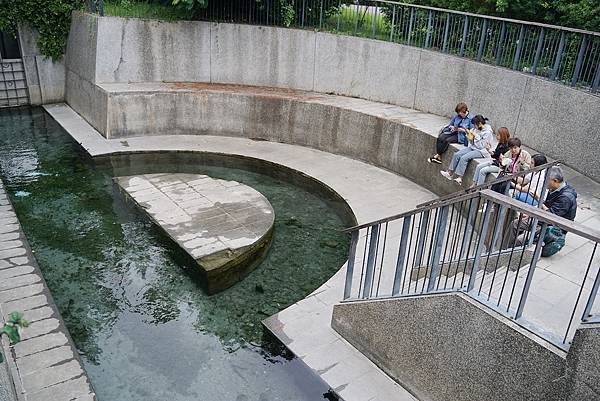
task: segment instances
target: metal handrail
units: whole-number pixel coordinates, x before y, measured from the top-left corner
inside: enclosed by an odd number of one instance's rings
[[[600,287],[600,272],[597,254],[600,237],[599,231],[574,222],[489,189],[476,192],[466,193],[447,200],[374,222],[353,227],[346,271],[343,301],[349,301],[392,298],[460,291],[514,320],[517,324],[566,350],[578,323],[599,320],[596,300]],[[559,301],[569,305],[567,309],[560,308],[553,314],[541,313],[540,303],[557,302],[547,290],[539,289],[539,281],[534,280],[535,271],[545,268],[538,265],[550,238],[557,235],[550,227],[556,227],[573,236],[579,236],[592,246],[577,252],[589,254],[586,271],[577,278],[561,275],[572,270],[564,262],[551,271],[561,279],[579,286],[577,293],[570,293],[568,299]],[[537,306],[526,309],[531,301]],[[593,279],[593,286],[585,285]]]
[[[506,182],[512,180],[517,177],[525,176],[532,173],[548,169],[549,168],[561,164],[561,160],[556,160],[539,166],[513,175],[508,175],[498,178],[493,181],[470,188],[458,191],[417,205],[415,209],[365,223],[346,228],[342,232],[348,233],[378,224],[384,223],[399,219],[425,211],[452,204],[452,203],[473,198],[478,196],[478,192],[485,190],[496,184]]]
[[[565,231],[573,233],[591,241],[600,243],[600,231],[590,227],[585,226],[581,224],[558,216],[545,210],[538,208],[488,189],[480,191],[482,198],[491,200],[495,203],[506,206],[513,210],[534,218],[543,223],[561,228]]]
[[[470,192],[468,193],[462,193],[448,199],[446,199],[434,204],[419,205],[415,209],[397,214],[373,221],[352,226],[341,231],[345,233],[349,233],[375,225],[386,223],[391,221],[418,214],[425,211],[430,211],[437,208],[458,202],[471,199],[479,196],[479,193],[475,192]]]
[[[505,22],[553,29],[582,34],[600,36],[600,32],[591,31],[574,28],[560,26],[530,21],[506,18],[487,15],[454,10],[408,3],[398,2],[386,0],[371,0],[380,3],[384,3],[392,5],[397,5],[434,11],[443,12],[460,15],[478,18],[483,18]]]

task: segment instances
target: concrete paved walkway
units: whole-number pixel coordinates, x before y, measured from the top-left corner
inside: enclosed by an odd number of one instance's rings
[[[80,361],[75,347],[72,342],[45,283],[2,184],[0,182],[0,325],[4,324],[9,314],[14,311],[23,312],[25,318],[32,324],[21,333],[21,342],[9,348],[4,338],[1,342],[7,361],[0,368],[4,369],[8,363],[19,401],[92,401],[96,399]],[[8,378],[4,373],[0,385],[5,384]],[[0,399],[2,394],[10,396],[11,390],[5,392],[0,389]]]

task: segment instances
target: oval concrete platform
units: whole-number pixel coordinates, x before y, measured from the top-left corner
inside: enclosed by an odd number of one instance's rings
[[[247,186],[234,181],[221,180],[198,174],[168,173],[170,174],[148,174],[113,178],[121,191],[149,216],[165,233],[197,263],[208,293],[213,294],[230,287],[239,281],[257,266],[269,249],[273,233],[274,211],[268,200],[259,192]]]

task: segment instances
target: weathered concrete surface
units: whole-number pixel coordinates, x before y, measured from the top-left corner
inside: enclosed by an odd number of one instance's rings
[[[25,318],[32,324],[21,333],[22,342],[9,347],[5,339],[0,339],[0,348],[8,360],[0,366],[0,385],[14,385],[14,389],[0,387],[0,400],[5,401],[5,396],[11,397],[15,395],[19,401],[70,401],[81,398],[92,401],[96,399],[75,347],[56,307],[22,231],[18,223],[10,202],[0,182],[0,226],[3,232],[0,236],[0,326],[4,324],[10,313],[14,311],[23,312]],[[9,367],[9,375],[3,370]]]
[[[127,18],[98,18],[96,55],[95,62],[95,82],[133,82],[156,81],[210,81],[210,53],[211,43],[209,23],[184,21],[168,23],[162,21]],[[247,60],[238,63],[246,68],[252,68],[252,64]]]
[[[414,108],[439,115],[447,115],[453,111],[454,105],[461,101],[466,101],[473,113],[481,114],[490,119],[490,123],[496,127],[506,126],[511,133],[520,136],[521,132],[517,128],[517,120],[519,116],[519,110],[529,76],[506,69],[487,65],[433,51],[421,51],[421,59],[418,72],[418,83],[415,93]]]
[[[284,28],[199,22],[185,23],[171,23],[75,14],[67,57],[69,69],[95,73],[94,78],[80,74],[93,84],[102,83],[151,81],[196,81],[260,85],[317,91],[386,102],[448,117],[458,101],[466,101],[473,112],[486,115],[496,127],[507,126],[514,136],[521,137],[527,145],[556,159],[562,159],[576,169],[600,181],[600,171],[592,164],[596,156],[589,146],[579,150],[590,153],[580,154],[563,143],[585,143],[600,131],[592,116],[600,114],[600,103],[597,97],[588,93],[521,73],[439,53],[381,41]],[[83,32],[93,41],[88,51],[81,48],[88,41],[75,38]],[[84,57],[84,53],[92,56],[93,68]],[[78,106],[67,99],[71,106],[79,111]],[[564,118],[566,109],[570,117]],[[71,56],[80,52],[81,57]],[[71,63],[80,65],[72,68]]]
[[[576,333],[567,357],[567,366],[568,382],[567,397],[568,401],[577,401],[586,400],[595,401],[600,400],[600,354],[598,351],[600,348],[600,324],[582,324]]]
[[[118,177],[114,179],[121,189],[176,243],[196,261],[204,277],[208,293],[213,294],[228,288],[238,282],[256,267],[269,248],[273,232],[274,211],[267,199],[259,192],[238,182],[221,180],[198,174],[147,174],[135,176]]]
[[[309,89],[319,92],[333,93],[393,104],[410,108],[414,107],[415,92],[417,87],[421,54],[421,49],[405,46],[399,46],[393,43],[326,33],[317,33],[316,37],[315,56],[315,76],[314,87]],[[445,110],[438,115],[444,115],[449,111]]]
[[[19,42],[29,91],[30,103],[34,105],[64,101],[65,97],[65,84],[66,80],[65,69],[65,64],[63,60],[55,61],[41,55],[37,43],[39,35],[37,31],[26,25],[19,26]]]
[[[249,85],[260,85],[311,90],[313,88],[315,61],[315,34],[311,31],[287,29],[280,29],[273,27],[230,24],[211,24],[211,51],[210,82],[235,83],[243,83]]]
[[[472,401],[488,400],[493,401],[520,400],[559,401],[565,381],[563,377],[565,358],[564,352],[552,348],[506,318],[481,306],[464,294],[455,294],[434,296],[414,297],[393,300],[349,303],[334,306],[332,325],[334,329],[402,384],[415,391],[417,398],[425,400]]]

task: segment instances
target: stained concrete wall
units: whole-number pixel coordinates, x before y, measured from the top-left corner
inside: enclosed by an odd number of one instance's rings
[[[509,400],[556,401],[564,399],[564,352],[553,349],[506,318],[482,307],[466,295],[456,294],[405,298],[395,300],[348,303],[334,306],[332,327],[357,348],[407,388],[412,389],[419,400],[454,401],[504,401]]]
[[[439,165],[426,163],[426,153],[435,147],[435,134],[445,120],[422,113],[415,113],[408,118],[393,120],[379,117],[326,102],[310,96],[264,96],[244,90],[210,90],[132,91],[115,89],[115,84],[101,84],[96,87],[107,88],[101,96],[108,96],[106,105],[99,105],[89,111],[92,121],[98,121],[96,117],[106,118],[103,112],[109,110],[106,130],[97,128],[102,133],[109,138],[158,135],[200,135],[204,134],[249,137],[310,147],[368,162],[398,173],[438,194],[452,193],[458,189],[456,183],[446,180],[430,180],[439,173]],[[474,162],[465,175],[467,185],[473,174]]]
[[[30,103],[35,105],[65,101],[65,64],[63,60],[56,62],[42,55],[41,54],[37,45],[39,35],[37,31],[26,25],[21,25],[18,30],[19,34],[19,40],[29,94]]]
[[[594,165],[596,147],[587,145],[600,135],[600,128],[594,118],[600,114],[600,98],[589,93],[521,73],[439,53],[375,40],[284,28],[198,22],[179,22],[175,23],[75,14],[69,42],[80,31],[95,30],[96,38],[88,54],[92,57],[94,78],[85,77],[90,83],[157,81],[190,81],[232,83],[302,89],[343,95],[390,103],[449,117],[456,102],[466,100],[474,112],[484,114],[496,127],[506,126],[530,147],[559,159],[595,179],[600,181],[600,171]],[[68,46],[68,69],[75,71],[88,61],[76,55],[76,46]]]

